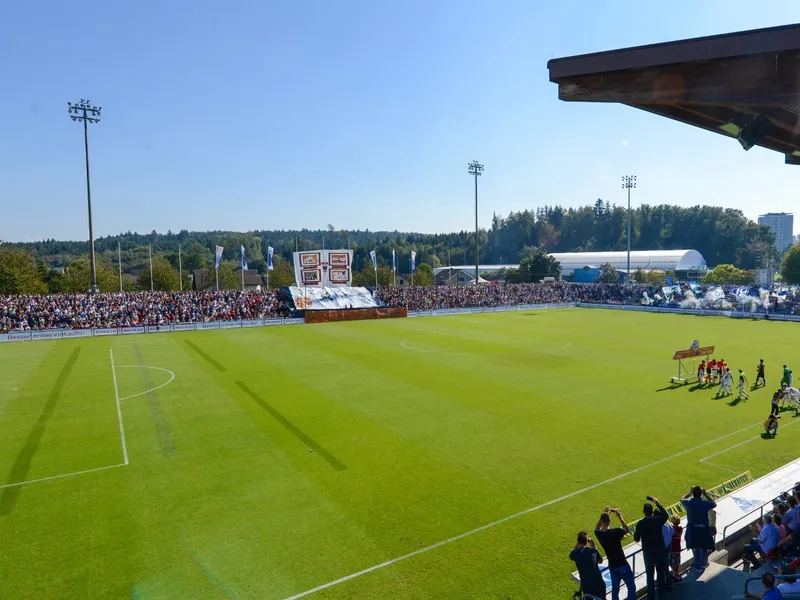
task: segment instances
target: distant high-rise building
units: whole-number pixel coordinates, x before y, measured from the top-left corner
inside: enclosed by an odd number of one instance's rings
[[[793,242],[793,213],[767,213],[758,217],[758,223],[761,225],[768,225],[776,235],[776,248],[781,252],[785,251]]]

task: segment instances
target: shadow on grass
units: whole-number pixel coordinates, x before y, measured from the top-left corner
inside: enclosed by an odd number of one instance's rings
[[[729,402],[727,402],[727,405],[731,407],[735,407],[736,406],[742,401],[739,397],[735,398]]]
[[[776,434],[771,434],[766,432],[762,432],[764,433],[761,433],[761,438],[767,440],[772,440],[775,438]]]
[[[59,374],[51,390],[46,402],[23,447],[11,468],[8,479],[8,483],[17,483],[22,482],[26,479],[32,463],[33,458],[37,451],[46,429],[48,423],[54,412],[58,399],[71,371],[77,360],[80,352],[80,347],[75,347]],[[0,515],[7,515],[12,511],[23,486],[6,487],[0,496]]]
[[[660,392],[674,390],[681,389],[685,386],[678,384],[671,384],[667,386],[656,390],[654,391],[656,392]]]

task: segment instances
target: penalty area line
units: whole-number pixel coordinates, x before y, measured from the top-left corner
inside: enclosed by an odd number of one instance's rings
[[[113,354],[113,349],[109,347],[112,374],[115,394],[116,405],[122,446],[123,458],[123,464],[128,465],[129,461],[125,435],[123,421],[121,411],[119,391]]]
[[[297,600],[336,586],[346,582],[442,547],[505,523],[572,498],[674,459],[748,430],[760,423],[756,423],[719,437],[702,443],[669,456],[612,477],[529,508],[428,546],[372,566],[291,596],[284,598],[284,600]]]
[[[121,463],[119,464],[101,467],[79,471],[25,481],[0,485],[0,489],[16,487],[29,484],[48,481],[70,477],[89,473],[107,470],[125,466],[128,464],[126,463]]]

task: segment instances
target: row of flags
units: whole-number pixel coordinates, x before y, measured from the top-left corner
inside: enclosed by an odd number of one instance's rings
[[[215,245],[215,270],[219,269],[222,259],[224,246]],[[267,262],[267,270],[274,270],[273,260],[274,252],[274,248],[268,245]],[[245,271],[248,267],[246,259],[246,254],[244,246],[240,246],[241,256],[241,269]],[[369,253],[370,258],[372,262],[374,271],[377,271],[377,257],[376,252],[373,248]],[[416,252],[412,250],[410,254],[411,260],[411,272],[415,271]],[[392,271],[397,272],[396,252],[392,249]]]
[[[215,250],[215,270],[219,269],[221,263],[224,247],[222,246],[216,245]],[[274,270],[273,260],[274,248],[268,245],[267,262],[267,270]],[[241,266],[242,270],[246,270],[248,267],[246,259],[246,255],[244,245],[240,246],[241,252]]]
[[[369,255],[374,269],[377,273],[377,257],[376,252],[374,249],[369,252]],[[411,272],[413,273],[415,270],[416,251],[411,251],[410,255],[411,257]],[[396,257],[396,253],[394,249],[392,251],[392,268],[393,272],[397,272]]]

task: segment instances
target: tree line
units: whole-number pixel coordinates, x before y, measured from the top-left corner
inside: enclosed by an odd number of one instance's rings
[[[292,251],[325,248],[351,248],[354,252],[354,273],[359,279],[375,281],[369,251],[375,249],[380,268],[379,283],[390,280],[393,250],[398,275],[410,273],[410,251],[417,251],[417,271],[423,264],[432,267],[470,265],[475,263],[475,232],[462,231],[457,233],[425,234],[390,231],[347,231],[330,225],[324,230],[269,230],[245,232],[214,231],[196,232],[187,231],[143,234],[130,232],[95,239],[99,280],[116,283],[111,289],[119,289],[118,257],[126,274],[142,272],[138,285],[150,289],[149,252],[153,250],[154,283],[167,289],[180,287],[178,248],[186,288],[189,273],[198,269],[214,269],[214,246],[224,246],[220,275],[221,285],[236,287],[232,280],[240,260],[240,246],[244,246],[249,267],[264,275],[268,246],[275,248],[275,270],[270,272],[270,285],[289,284],[293,279],[291,261]],[[627,210],[599,199],[594,204],[576,208],[550,206],[510,213],[507,217],[494,216],[490,228],[478,231],[481,264],[521,264],[520,269],[510,273],[509,281],[553,275],[556,267],[545,260],[548,252],[606,251],[625,250],[627,242]],[[729,264],[746,271],[770,263],[777,266],[773,231],[746,218],[741,211],[710,206],[681,207],[669,205],[641,205],[632,211],[631,249],[638,250],[693,248],[702,253],[710,265]],[[30,258],[24,273],[10,273],[26,262],[23,256],[0,256],[0,292],[21,288],[19,284],[5,283],[17,280],[50,291],[87,290],[82,279],[88,267],[88,242],[50,240],[28,243],[2,244],[4,254],[16,249]],[[70,272],[58,273],[55,269],[68,267]],[[123,286],[136,287],[136,283],[123,281]]]

